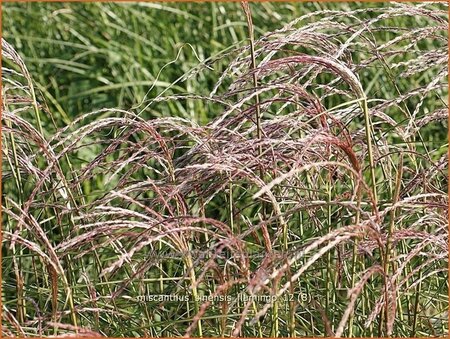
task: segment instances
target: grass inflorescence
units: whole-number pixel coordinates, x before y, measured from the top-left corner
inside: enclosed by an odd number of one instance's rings
[[[3,85],[2,90],[2,274],[3,336],[81,335],[171,337],[183,336],[218,337],[388,337],[445,336],[448,332],[448,194],[448,144],[446,138],[448,107],[448,20],[446,3],[359,5],[334,4],[327,8],[312,8],[265,32],[255,18],[291,8],[269,4],[212,4],[206,9],[194,5],[141,4],[73,4],[65,8],[44,8],[41,12],[85,18],[73,10],[84,5],[88,11],[105,10],[99,18],[112,30],[90,36],[74,27],[68,29],[80,42],[26,36],[15,26],[6,29],[6,40],[2,40]],[[196,53],[197,45],[184,39],[175,60],[156,61],[151,72],[142,71],[136,79],[121,79],[120,97],[108,98],[118,87],[101,75],[89,74],[106,85],[61,95],[68,85],[59,86],[51,76],[49,86],[34,64],[32,72],[27,65],[39,62],[39,49],[32,41],[81,50],[74,60],[51,59],[78,81],[79,74],[88,74],[85,56],[96,62],[105,52],[118,59],[137,53],[133,71],[114,63],[115,75],[127,76],[144,66],[147,51],[164,54],[159,45],[133,31],[144,18],[155,18],[159,10],[180,15],[180,20],[201,22],[201,17],[183,10],[184,6],[196,6],[205,13],[213,13],[212,22],[217,24],[216,12],[230,11],[238,23],[227,22],[212,31],[212,42],[227,29],[233,40],[210,58],[196,55],[197,64],[180,67],[186,47]],[[119,48],[113,38],[114,32],[130,39]],[[94,108],[86,113],[73,113],[91,103]],[[131,27],[124,29],[125,13],[130,14]],[[94,97],[88,102],[79,99],[86,95]],[[104,44],[109,33],[110,46]]]

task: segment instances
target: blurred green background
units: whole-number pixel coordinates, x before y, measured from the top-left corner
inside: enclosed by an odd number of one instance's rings
[[[247,44],[247,35],[245,18],[239,2],[225,3],[141,3],[3,3],[3,36],[22,56],[40,91],[54,114],[59,114],[62,119],[56,119],[58,124],[65,125],[75,116],[104,107],[117,107],[129,109],[138,104],[145,98],[151,98],[166,90],[165,94],[184,93],[208,94],[222,72],[236,53],[218,61],[187,81],[176,81],[184,74],[202,61],[207,61],[222,53]],[[299,2],[277,3],[264,2],[251,4],[256,38],[281,27],[292,20],[307,13],[319,10],[349,10],[361,7],[359,3],[339,3]],[[189,117],[204,123],[217,114],[204,107],[205,103],[197,102],[172,102],[151,112],[150,116],[173,115]],[[382,91],[386,81],[377,81],[377,70],[373,68],[373,75],[366,70],[362,81],[374,91]],[[427,24],[415,18],[402,18],[391,24],[398,27],[420,27]],[[389,30],[375,32],[376,39],[381,43],[394,37]],[[366,3],[366,7],[383,7],[386,3]]]

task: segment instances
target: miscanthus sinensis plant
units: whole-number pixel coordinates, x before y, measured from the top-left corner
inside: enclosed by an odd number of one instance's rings
[[[448,27],[446,3],[394,3],[381,6],[365,6],[349,11],[325,10],[308,13],[272,32],[255,36],[250,6],[242,4],[248,40],[180,77],[181,82],[206,72],[218,74],[208,93],[165,94],[149,97],[131,110],[107,108],[79,115],[60,129],[17,48],[2,40],[2,308],[3,336],[84,335],[174,337],[182,335],[212,337],[387,336],[404,337],[445,336],[448,329],[447,171]],[[168,105],[202,101],[213,117],[206,123],[180,117],[143,118],[146,111]],[[213,70],[216,61],[228,60],[225,70]]]

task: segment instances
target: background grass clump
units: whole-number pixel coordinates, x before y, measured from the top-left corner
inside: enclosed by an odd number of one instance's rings
[[[2,274],[3,336],[42,336],[72,334],[118,337],[175,337],[184,335],[206,337],[310,337],[314,336],[353,337],[380,336],[409,337],[441,336],[448,335],[448,177],[447,119],[448,115],[448,13],[446,3],[196,3],[186,4],[140,3],[7,3],[3,6],[2,77]]]

